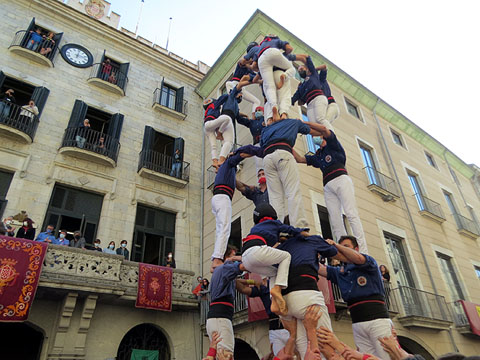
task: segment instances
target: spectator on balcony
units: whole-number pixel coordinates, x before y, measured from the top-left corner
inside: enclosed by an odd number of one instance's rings
[[[170,176],[173,176],[179,179],[181,170],[182,164],[181,157],[181,153],[179,149],[176,149],[173,158],[172,169],[170,173]]]
[[[43,40],[42,32],[40,28],[38,28],[34,31],[30,31],[30,36],[26,46],[27,49],[34,51],[36,51]]]
[[[35,104],[34,100],[30,100],[28,104],[22,106],[21,108],[20,117],[20,121],[23,125],[27,126],[31,124],[33,122],[34,116],[38,116],[39,112],[37,107]]]
[[[56,239],[55,244],[58,245],[69,246],[70,241],[66,238],[67,233],[66,230],[60,230],[59,237]]]
[[[52,51],[55,46],[55,40],[53,39],[55,35],[53,32],[49,32],[48,35],[43,37],[42,47],[40,51],[40,54],[45,56],[48,57],[48,54],[52,52]]]
[[[203,278],[200,276],[198,276],[197,279],[197,284],[192,284],[192,293],[191,297],[197,299],[199,296],[199,292],[201,291],[202,281],[203,283]]]
[[[101,71],[101,79],[107,81],[108,81],[112,71],[112,67],[110,59],[107,59],[103,61]]]
[[[110,76],[108,77],[107,81],[113,84],[116,84],[117,82],[117,78],[115,72],[111,72]]]
[[[241,192],[243,196],[250,200],[254,203],[255,207],[259,206],[261,204],[268,204],[269,202],[268,192],[266,180],[265,173],[263,169],[259,169],[257,174],[258,182],[259,186],[247,185],[238,180],[238,176],[236,182],[236,188]]]
[[[115,246],[116,246],[114,241],[110,241],[108,246],[102,250],[104,251],[102,252],[115,255],[117,254],[115,250]]]
[[[7,118],[9,116],[12,104],[16,104],[16,100],[14,96],[14,91],[13,89],[9,89],[3,93],[0,93],[0,122],[3,118]]]
[[[52,243],[54,244],[55,242],[54,227],[53,225],[48,225],[45,232],[42,232],[37,236],[36,241],[43,242]]]
[[[30,218],[26,218],[23,222],[23,226],[17,231],[16,237],[18,238],[22,238],[32,240],[34,240],[35,236],[35,230],[33,227],[33,222]]]
[[[120,244],[120,247],[116,249],[116,254],[121,255],[123,255],[126,260],[129,260],[129,252],[127,248],[126,249],[127,243],[127,241],[126,240],[122,240]]]
[[[74,238],[69,244],[70,247],[85,249],[86,241],[84,237],[82,237],[82,235],[81,231],[78,230],[74,232]]]
[[[379,267],[383,280],[387,282],[390,282],[390,276],[388,268],[384,265],[383,264],[379,266]]]
[[[6,236],[14,237],[16,228],[13,225],[13,218],[11,215],[3,220],[3,226],[5,229],[6,230],[5,233]]]
[[[86,136],[87,129],[91,128],[90,127],[90,124],[89,119],[84,119],[83,124],[81,124],[77,130],[77,133],[75,139],[78,147],[82,149],[84,148],[86,140],[85,136]]]
[[[167,256],[165,261],[166,267],[175,268],[176,268],[176,265],[174,257],[172,252],[169,252]]]
[[[96,146],[95,144],[95,150],[96,152],[101,154],[104,155],[106,151],[105,144],[105,137],[102,135],[101,135],[97,144]]]
[[[206,278],[204,278],[203,280],[202,278],[201,289],[199,292],[199,299],[202,300],[209,300],[210,287],[210,283],[208,279]]]
[[[94,242],[94,246],[93,250],[97,251],[102,252],[101,244],[101,240],[100,239],[96,239]]]

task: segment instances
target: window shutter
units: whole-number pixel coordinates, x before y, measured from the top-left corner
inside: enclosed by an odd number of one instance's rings
[[[183,161],[184,153],[184,144],[185,142],[183,138],[179,137],[175,139],[174,143],[173,156],[178,148],[179,151],[180,149],[180,160]]]
[[[35,25],[35,18],[33,18],[30,23],[22,40],[20,44],[20,46],[25,47],[27,44],[28,39],[30,35],[30,31],[31,31],[34,29]]]
[[[39,117],[41,116],[42,112],[50,92],[48,88],[42,87],[36,87],[33,92],[31,99],[32,100],[34,101],[36,106],[37,106],[39,113]]]
[[[121,133],[123,124],[124,116],[123,114],[117,113],[112,116],[108,129],[107,134],[116,139],[119,140],[120,138]]]
[[[52,53],[55,53],[56,49],[58,49],[60,47],[60,43],[63,36],[63,33],[59,33],[55,35],[54,35],[53,39],[55,42],[54,48],[52,49]]]
[[[117,85],[125,91],[126,83],[127,85],[127,76],[129,68],[129,63],[124,63],[120,65],[119,69],[119,73],[117,79]]]
[[[182,87],[176,90],[176,97],[175,110],[178,112],[183,113],[183,103],[184,91],[184,87]]]
[[[1,70],[0,72],[0,88],[2,87],[6,77],[4,73]]]
[[[74,105],[68,125],[69,128],[75,127],[79,127],[83,122],[86,116],[87,111],[88,109],[88,105],[84,103],[84,102],[80,100],[76,100]]]
[[[102,76],[102,65],[105,59],[106,50],[105,49],[102,55],[101,60],[100,60],[97,72],[97,78],[101,78]]]
[[[143,139],[142,150],[151,150],[153,147],[155,136],[155,131],[152,127],[148,126],[145,126],[144,135]]]

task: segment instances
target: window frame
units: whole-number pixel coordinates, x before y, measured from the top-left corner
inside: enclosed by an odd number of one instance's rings
[[[416,173],[409,169],[406,169],[407,175],[407,177],[412,189],[414,192],[414,196],[417,202],[420,211],[424,211],[427,210],[427,206],[425,205],[423,197],[426,197],[426,193],[422,183],[420,180],[420,177],[418,173]],[[412,184],[412,179],[414,179],[416,184],[416,188],[419,190],[417,192],[413,183]]]
[[[402,135],[402,134],[390,127],[390,132],[392,139],[392,140],[395,145],[399,146],[404,149],[407,149],[405,140],[404,139]],[[400,144],[395,140],[395,136],[399,138]]]
[[[434,249],[437,262],[438,262],[440,273],[443,273],[442,278],[446,286],[447,291],[452,301],[461,300],[466,300],[466,296],[462,282],[459,276],[459,272],[457,267],[453,260],[454,259],[453,254],[447,254],[444,252],[437,249]],[[452,290],[452,288],[452,284],[455,289],[455,295]],[[447,273],[451,276],[447,279]]]
[[[365,125],[366,125],[366,123],[360,106],[345,96],[343,96],[344,104],[346,112],[348,115],[359,120],[359,121]],[[349,105],[353,108],[354,108],[357,115],[357,116],[353,114],[349,111]]]
[[[160,105],[168,108],[172,110],[176,111],[176,101],[178,88],[177,88],[172,85],[165,83],[163,83],[161,87],[159,103]],[[168,89],[167,94],[167,100],[165,104],[163,103],[164,95],[164,88]],[[171,91],[174,91],[175,93],[173,97],[173,102],[172,100],[172,96]],[[172,102],[172,104],[169,103]]]
[[[432,155],[426,151],[424,151],[426,158],[427,162],[429,165],[437,170],[439,170],[439,169],[435,160],[433,156],[434,155]]]

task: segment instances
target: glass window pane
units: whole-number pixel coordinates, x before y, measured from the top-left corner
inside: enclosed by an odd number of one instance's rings
[[[456,274],[451,258],[441,253],[437,253],[437,256],[439,259],[444,277],[447,283],[447,287],[453,301],[459,300],[460,299],[464,300],[464,297],[459,280]]]
[[[447,203],[452,213],[453,214],[457,214],[457,212],[455,206],[453,202],[452,195],[444,192],[444,195]]]
[[[351,103],[347,100],[346,99],[347,110],[351,115],[356,117],[359,118],[360,118],[357,107]]]
[[[402,243],[402,239],[397,238],[389,234],[384,233],[384,235],[388,250],[390,259],[393,267],[393,271],[396,275],[398,281],[400,285],[414,288],[415,286],[408,263],[403,247]]]
[[[423,200],[423,196],[416,176],[412,174],[408,174],[409,179],[411,184],[420,210],[425,210],[425,205]]]
[[[476,273],[478,278],[480,279],[480,267],[474,266],[475,270]]]
[[[377,180],[375,163],[374,163],[372,155],[371,150],[362,146],[360,147],[364,164],[365,165],[367,174],[370,184],[374,184],[378,185],[378,181]]]

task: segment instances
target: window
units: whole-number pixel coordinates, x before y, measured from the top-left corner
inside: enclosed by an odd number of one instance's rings
[[[358,107],[351,102],[347,99],[345,98],[346,107],[348,112],[349,113],[353,116],[359,119],[361,119],[360,114]]]
[[[378,185],[379,183],[377,177],[377,172],[375,163],[373,159],[373,155],[371,149],[362,144],[360,144],[360,149],[368,178],[370,184],[374,184]]]
[[[238,250],[239,251],[241,250],[242,242],[241,217],[236,218],[231,224],[231,229],[230,236],[228,240],[228,244],[231,245],[235,246]]]
[[[408,175],[409,180],[411,184],[412,188],[414,192],[414,195],[416,199],[420,210],[422,211],[426,209],[424,201],[424,197],[420,186],[418,180],[417,175],[414,174],[409,172]]]
[[[461,185],[455,172],[452,168],[449,167],[449,170],[454,181],[454,182],[460,186],[461,186]]]
[[[435,168],[437,168],[437,166],[433,157],[433,156],[426,152],[425,151],[426,158],[429,165]]]
[[[452,194],[449,193],[445,191],[443,191],[447,204],[450,210],[454,215],[458,214],[458,212],[455,205]]]
[[[106,55],[106,51],[105,49],[98,67],[97,75],[96,77],[113,84],[119,87],[124,90],[128,81],[128,77],[129,63],[121,63]]]
[[[163,106],[170,107],[168,108],[175,109],[176,95],[176,89],[164,84],[162,88],[161,98],[160,103]]]
[[[306,139],[307,143],[308,152],[314,154],[320,147],[314,143],[312,135],[306,135]],[[305,121],[309,121],[307,115],[302,113],[302,120]]]
[[[184,94],[184,87],[178,88],[172,86],[167,84],[162,81],[160,88],[157,88],[154,93],[154,106],[155,103],[167,108],[171,109],[175,111],[186,115],[186,101],[183,100]]]
[[[13,45],[17,45],[27,49],[41,54],[47,58],[52,62],[61,41],[63,33],[56,34],[48,29],[39,25],[35,23],[35,18],[33,18],[30,23],[26,30],[22,30],[16,33],[16,36],[12,44]],[[31,31],[37,33],[38,29],[40,31],[39,35],[43,37],[39,42],[32,40],[32,35]]]
[[[331,228],[329,220],[328,212],[326,208],[320,205],[317,205],[317,209],[319,217],[321,228],[322,237],[326,239],[334,239]]]
[[[441,268],[441,271],[447,284],[447,288],[450,294],[453,301],[460,300],[466,300],[460,284],[459,280],[457,276],[452,262],[452,258],[446,255],[439,252],[436,252],[437,257],[439,260]]]
[[[480,267],[478,266],[474,266],[475,271],[478,278],[480,279]]]
[[[395,273],[399,285],[414,288],[415,285],[412,274],[407,257],[404,250],[403,243],[403,239],[388,233],[384,232],[384,237],[386,242],[389,255],[393,268],[393,273]]]
[[[11,183],[13,177],[13,173],[11,173],[4,171],[0,170],[0,218],[2,217],[8,201],[6,198],[7,193]]]
[[[392,129],[391,128],[391,132],[394,143],[402,147],[404,147],[404,142],[403,144],[402,136],[397,132]]]

